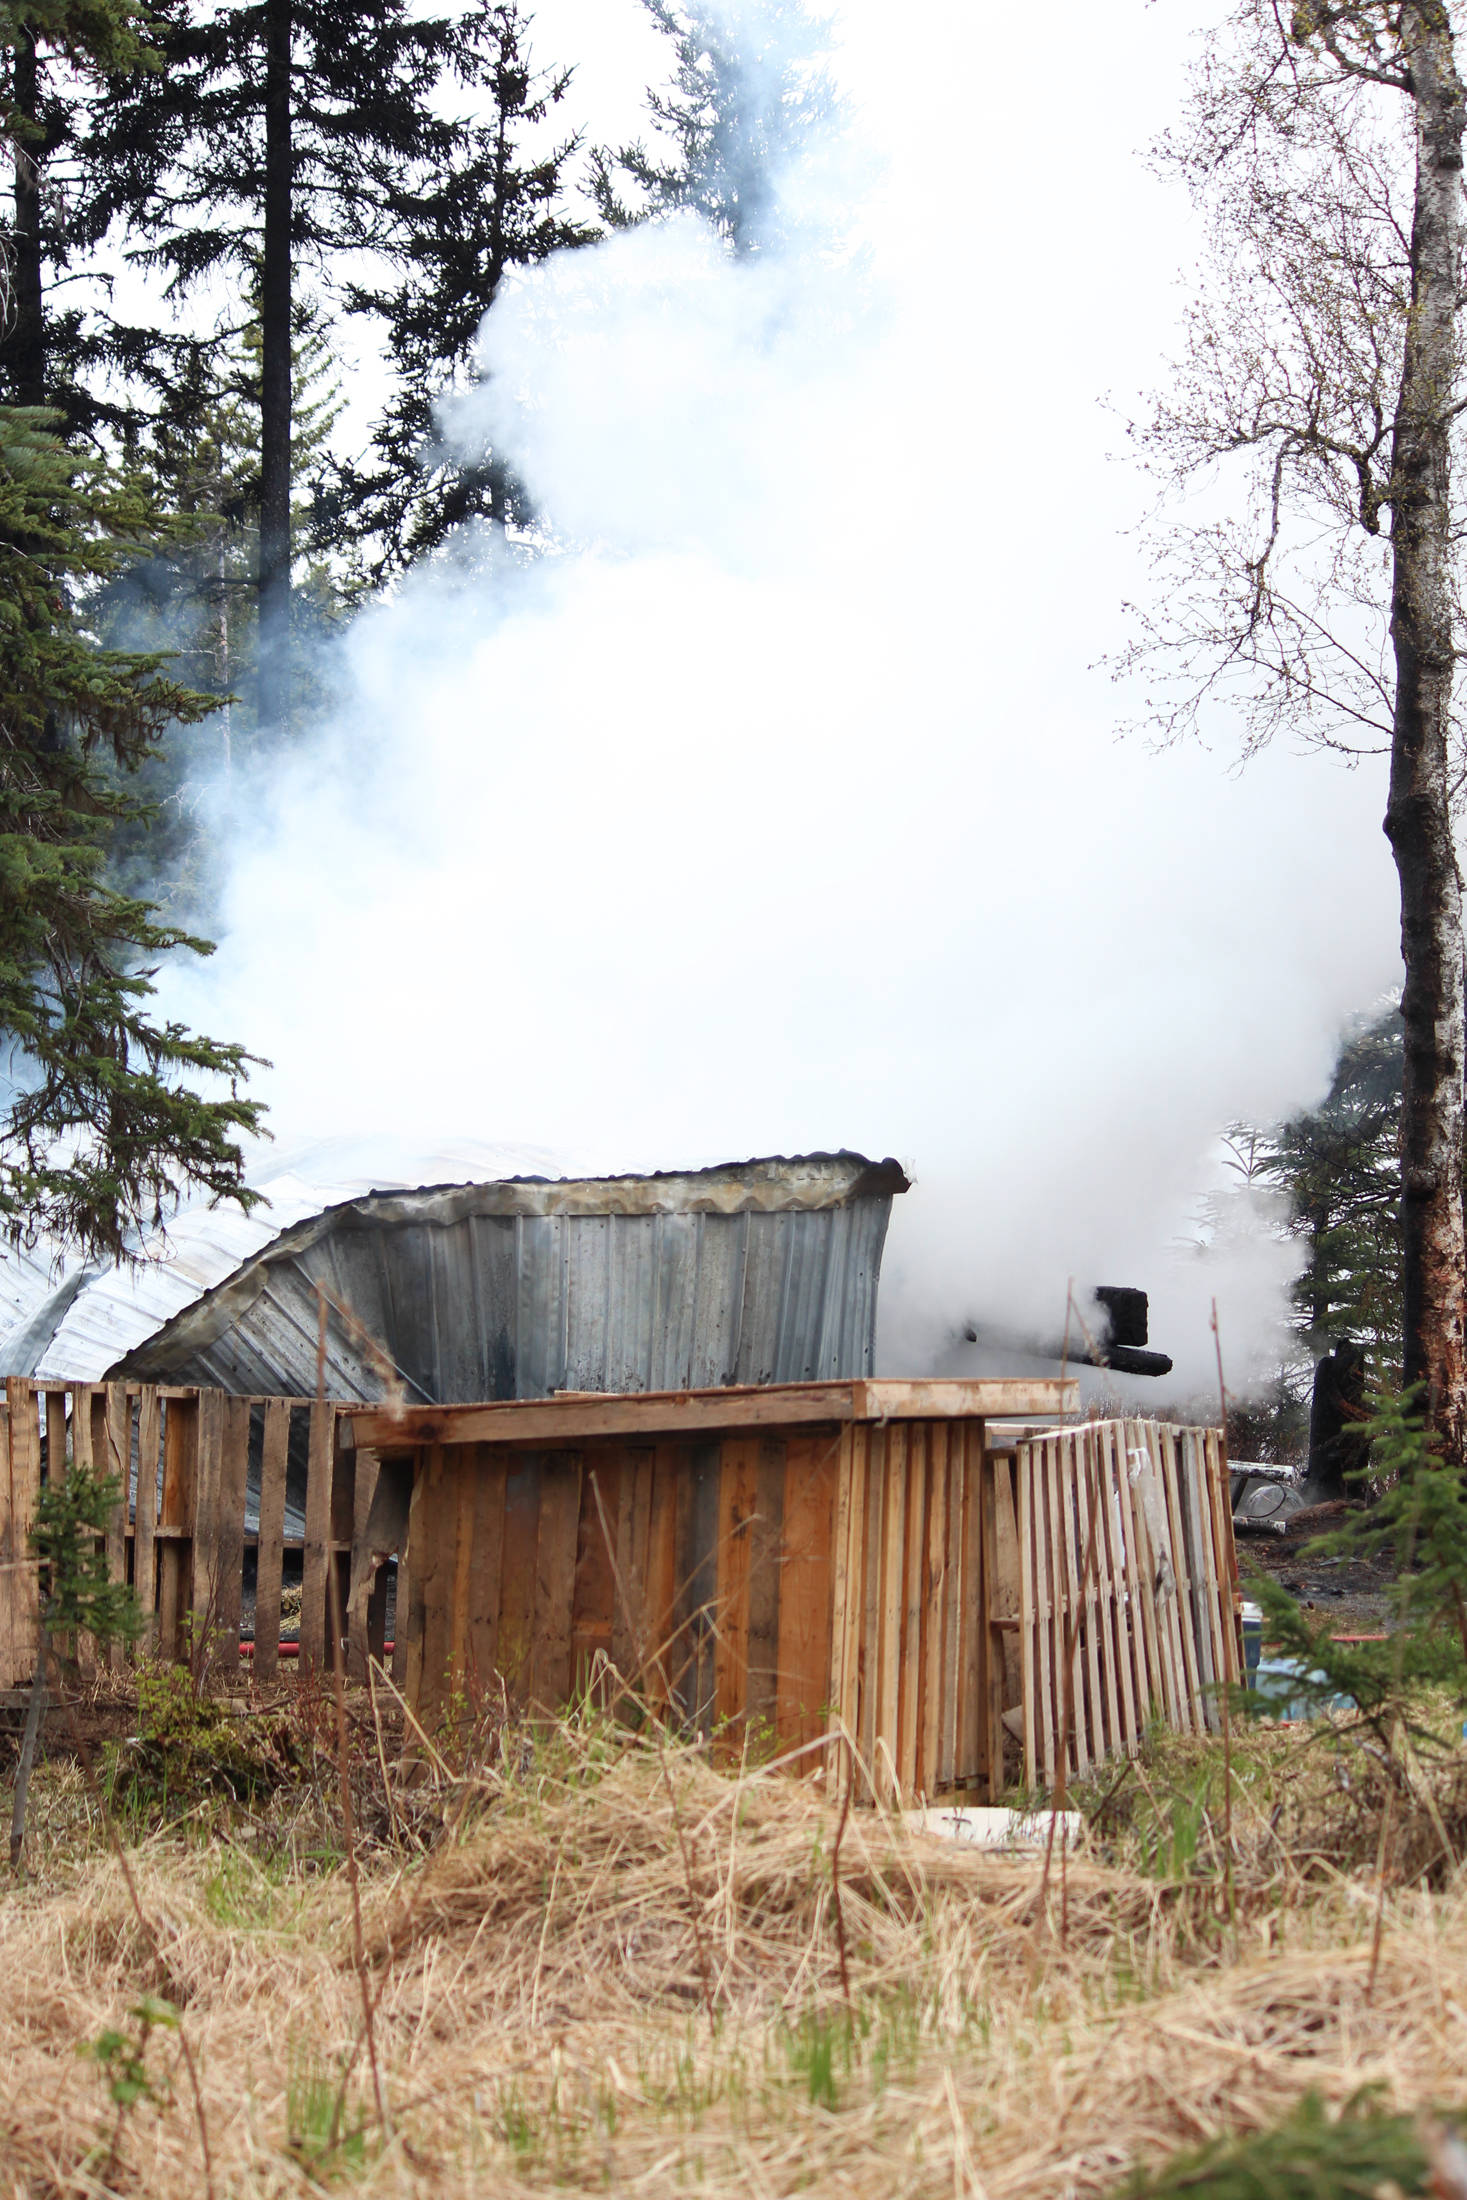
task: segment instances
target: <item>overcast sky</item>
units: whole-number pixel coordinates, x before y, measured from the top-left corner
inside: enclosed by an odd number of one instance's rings
[[[1095,662],[1125,641],[1122,598],[1146,586],[1134,532],[1147,492],[1117,452],[1125,413],[1165,374],[1191,243],[1187,214],[1138,157],[1176,113],[1195,7],[1059,0],[1041,14],[921,0],[901,11],[860,1],[835,10],[835,67],[853,118],[839,185],[866,257],[859,277],[806,268],[732,272],[686,230],[622,240],[531,282],[491,318],[492,419],[548,511],[596,549],[516,588],[410,589],[352,640],[353,704],[241,835],[216,963],[169,985],[169,1004],[273,1057],[264,1088],[286,1139],[337,1131],[530,1140],[585,1166],[651,1166],[847,1144],[903,1157],[918,1180],[894,1226],[882,1322],[887,1365],[931,1364],[956,1318],[980,1310],[1062,1319],[1066,1275],[1150,1286],[1154,1337],[1201,1377],[1214,1290],[1241,1364],[1277,1316],[1285,1268],[1266,1246],[1205,1269],[1176,1255],[1229,1118],[1277,1115],[1320,1094],[1341,1025],[1397,978],[1394,883],[1380,826],[1384,771],[1279,751],[1236,773],[1226,724],[1213,750],[1156,755],[1114,735],[1123,702]],[[625,135],[658,50],[633,0],[542,0],[540,56],[578,63],[571,108],[593,139]]]

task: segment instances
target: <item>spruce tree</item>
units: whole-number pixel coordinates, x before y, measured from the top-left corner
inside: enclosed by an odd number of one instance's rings
[[[463,111],[494,97],[496,73],[520,32],[515,8],[482,0],[454,15],[421,16],[404,0],[249,0],[206,10],[188,0],[157,0],[148,32],[162,54],[161,66],[120,79],[96,113],[86,143],[88,179],[73,219],[91,247],[125,234],[130,258],[156,274],[175,303],[209,280],[230,282],[241,300],[257,298],[261,334],[258,605],[259,700],[261,720],[283,729],[290,718],[292,348],[299,333],[298,304],[306,290],[384,315],[410,376],[430,373],[435,342],[449,361],[463,341],[459,282],[496,282],[511,229],[495,130],[465,119]],[[415,275],[452,328],[410,313],[406,293]],[[338,496],[330,521],[340,540],[351,500]]]
[[[672,83],[646,95],[655,141],[595,150],[592,159],[594,197],[607,226],[622,227],[686,206],[700,213],[740,257],[766,250],[784,238],[778,187],[781,174],[809,152],[831,121],[835,102],[820,60],[830,35],[799,0],[759,0],[759,4],[721,4],[721,0],[642,0],[648,13],[673,47]]]
[[[172,678],[161,653],[104,647],[95,634],[89,601],[98,586],[157,547],[158,516],[134,480],[65,450],[48,415],[0,407],[0,1020],[9,1090],[0,1124],[0,1223],[15,1239],[43,1234],[94,1255],[125,1257],[141,1229],[163,1221],[175,1192],[186,1184],[248,1208],[255,1198],[244,1184],[241,1138],[259,1128],[260,1106],[242,1095],[250,1059],[239,1045],[219,1042],[156,1019],[149,1006],[159,958],[180,948],[207,954],[210,944],[158,919],[150,902],[117,889],[104,876],[109,837],[141,810],[126,785],[167,725],[196,723],[215,703]]]

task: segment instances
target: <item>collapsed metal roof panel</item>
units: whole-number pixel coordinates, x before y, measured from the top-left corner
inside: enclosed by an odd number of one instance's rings
[[[326,1385],[333,1397],[370,1401],[398,1391],[406,1400],[448,1402],[550,1395],[559,1388],[636,1391],[865,1376],[871,1370],[879,1267],[892,1197],[908,1187],[899,1164],[843,1153],[766,1158],[703,1170],[578,1179],[531,1176],[372,1194],[342,1202],[289,1228],[108,1370],[111,1375],[216,1385],[233,1392],[305,1394],[315,1389],[320,1296],[327,1306]]]

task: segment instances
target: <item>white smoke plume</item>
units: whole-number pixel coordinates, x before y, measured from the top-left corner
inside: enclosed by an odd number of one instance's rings
[[[568,550],[522,568],[476,558],[417,577],[348,638],[352,690],[331,730],[239,825],[219,956],[168,978],[166,1006],[267,1053],[277,1129],[528,1140],[600,1169],[846,1145],[904,1158],[917,1182],[894,1216],[883,1294],[882,1361],[891,1372],[965,1365],[953,1336],[974,1315],[1059,1334],[1068,1277],[1149,1287],[1153,1338],[1198,1385],[1212,1367],[1208,1304],[1217,1296],[1231,1382],[1269,1358],[1291,1257],[1257,1230],[1207,1257],[1180,1250],[1229,1118],[1278,1116],[1323,1090],[1341,1022],[1396,977],[1396,926],[1375,776],[1280,752],[1235,775],[1228,747],[1158,756],[1112,735],[1126,705],[1092,664],[1120,641],[1119,602],[1145,585],[1127,529],[1145,501],[1099,398],[1156,381],[1175,320],[1185,220],[1134,157],[1178,105],[1181,34],[1139,4],[1063,8],[1046,30],[1041,114],[1031,31],[945,0],[915,16],[894,77],[891,10],[851,2],[830,23],[848,133],[802,209],[843,247],[736,263],[687,215],[552,262],[501,299],[482,336],[488,385],[450,432],[500,441]]]

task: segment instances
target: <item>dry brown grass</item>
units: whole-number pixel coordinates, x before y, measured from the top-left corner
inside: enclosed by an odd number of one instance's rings
[[[1046,1879],[1042,1861],[983,1857],[856,1812],[843,1838],[842,1891],[853,2005],[844,2005],[830,1885],[834,1814],[812,1785],[767,1772],[726,1777],[692,1749],[659,1750],[589,1723],[543,1736],[512,1776],[478,1777],[444,1794],[450,1823],[429,1857],[374,1854],[363,1865],[369,1956],[392,2129],[302,2163],[304,2125],[322,2127],[344,2068],[350,2131],[370,2103],[343,1874],[258,1861],[242,1843],[172,1832],[139,1843],[132,1865],[163,1961],[139,1931],[114,1863],[94,1852],[60,1855],[0,1900],[0,2194],[28,2199],[116,2190],[167,2200],[203,2193],[199,2144],[185,2092],[127,2115],[105,2187],[112,2120],[98,2068],[77,2054],[149,1991],[182,2006],[201,2071],[220,2197],[303,2192],[326,2182],[381,2195],[631,2190],[662,2193],[1047,2196],[1103,2192],[1129,2165],[1225,2130],[1262,2128],[1311,2088],[1336,2103],[1373,2084],[1398,2106],[1467,2099],[1467,1881],[1389,1888],[1372,1992],[1373,1875],[1319,1859],[1294,1865],[1269,1826],[1258,1765],[1241,1770],[1236,1918],[1202,1844],[1185,1874],[1173,1879],[1084,1853]],[[76,1775],[54,1766],[42,1838],[78,1809]],[[176,2052],[166,2033],[149,2044],[150,2066],[166,2075]],[[1186,1793],[1191,1760],[1147,1774]]]

